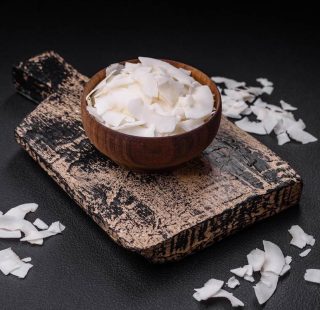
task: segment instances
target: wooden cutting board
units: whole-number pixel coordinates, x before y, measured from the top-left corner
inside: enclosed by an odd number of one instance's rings
[[[224,118],[216,138],[200,157],[173,172],[158,174],[140,174],[123,169],[101,154],[91,145],[83,130],[80,113],[80,98],[83,86],[88,78],[78,72],[54,52],[46,52],[19,64],[13,68],[13,81],[18,92],[40,104],[22,122],[15,130],[16,140],[64,191],[118,244],[142,255],[153,262],[164,262],[180,259],[260,220],[271,216],[298,203],[301,195],[302,183],[301,179],[291,167],[265,146]]]

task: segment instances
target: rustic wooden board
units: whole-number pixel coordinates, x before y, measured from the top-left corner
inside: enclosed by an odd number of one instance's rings
[[[293,169],[265,146],[223,117],[218,136],[201,156],[175,171],[158,174],[140,174],[123,169],[98,152],[90,143],[83,130],[80,113],[80,97],[83,86],[87,78],[79,73],[54,52],[46,52],[14,67],[13,72],[14,83],[19,92],[37,102],[43,101],[22,122],[16,129],[15,134],[18,142],[39,164],[87,213],[115,242],[128,249],[137,252],[154,262],[162,262],[180,259],[188,254],[204,248],[225,237],[255,222],[273,215],[299,202],[302,188],[302,180]]]

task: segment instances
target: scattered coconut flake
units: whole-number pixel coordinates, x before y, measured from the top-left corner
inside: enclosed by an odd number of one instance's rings
[[[231,303],[232,307],[244,306],[243,302],[236,298],[233,294],[226,291],[222,289],[224,282],[220,280],[214,279],[210,279],[210,280],[206,282],[202,288],[195,289],[196,292],[192,296],[198,301],[206,300],[210,298],[221,298],[219,297],[227,298]]]
[[[311,249],[310,247],[309,249],[307,249],[299,254],[300,257],[304,257],[308,255],[310,253]]]
[[[317,141],[318,139],[309,133],[305,131],[305,125],[302,120],[296,121],[294,115],[289,111],[294,111],[298,109],[282,100],[280,101],[281,107],[276,105],[270,104],[261,100],[260,95],[265,94],[270,95],[273,91],[273,83],[265,78],[258,78],[257,80],[263,87],[257,87],[245,86],[245,82],[237,82],[232,80],[229,84],[227,78],[218,77],[212,79],[219,83],[223,83],[226,87],[221,89],[222,94],[221,96],[223,104],[222,107],[222,114],[228,117],[241,120],[236,122],[237,126],[243,130],[252,133],[263,135],[270,134],[274,131],[277,137],[278,145],[283,145],[289,142],[293,139],[304,144]],[[260,122],[253,122],[243,116],[251,115],[253,113]]]
[[[48,229],[47,230],[37,231],[33,231],[29,234],[20,240],[21,241],[35,241],[44,239],[57,234],[60,233],[62,233],[65,228],[64,224],[63,226],[59,221],[55,221],[57,222],[52,223]]]
[[[244,117],[243,119],[235,122],[236,125],[241,129],[245,131],[262,135],[266,134],[266,131],[264,127],[262,122],[253,122],[249,121],[248,117]]]
[[[11,274],[16,276],[20,278],[25,278],[25,276],[26,276],[28,272],[33,266],[32,264],[28,263],[20,262],[22,263],[20,267],[12,271],[11,270]]]
[[[264,249],[265,255],[265,261],[263,267],[263,271],[266,272],[272,272],[278,276],[281,272],[285,263],[285,259],[283,254],[280,248],[275,244],[269,241],[267,241],[263,240]]]
[[[28,257],[21,259],[23,262],[30,262],[32,260],[31,257]]]
[[[280,273],[280,276],[282,276],[288,272],[291,268],[292,267],[288,264],[285,264],[283,267],[283,268]]]
[[[298,128],[291,128],[288,132],[289,136],[293,139],[304,144],[305,144],[317,141],[318,139],[309,133],[305,131]]]
[[[233,89],[244,86],[247,84],[244,82],[239,82],[235,80],[227,78],[221,77],[216,76],[211,78],[215,83],[221,84],[221,83],[225,84],[226,88],[231,89]]]
[[[279,276],[278,275],[271,272],[263,271],[265,272],[261,272],[261,278],[259,282],[253,287],[255,292],[255,294],[258,300],[259,304],[263,304],[272,296],[276,289],[278,281]]]
[[[279,145],[284,145],[286,143],[290,142],[290,139],[288,135],[286,135],[288,134],[284,132],[277,135],[278,146]]]
[[[10,273],[20,278],[24,278],[27,274],[29,270],[33,265],[25,262],[21,260],[18,256],[11,248],[6,248],[8,249],[1,250],[0,253],[0,270],[1,270],[3,274],[7,275]]]
[[[25,237],[29,236],[32,232],[33,233],[39,232],[38,231],[34,225],[28,221],[24,219],[20,219],[19,217],[10,216],[6,214],[0,216],[0,229],[4,230],[15,231],[19,230],[25,234]],[[43,242],[42,238],[37,240],[29,241],[30,243],[35,244],[41,245]]]
[[[42,230],[47,229],[48,229],[49,226],[43,221],[41,219],[37,218],[33,223],[33,225]]]
[[[311,282],[320,284],[320,269],[307,269],[305,274],[304,277],[305,280]]]
[[[305,247],[307,244],[313,246],[315,242],[315,241],[314,237],[305,233],[301,227],[297,225],[294,225],[288,230],[292,237],[292,239],[289,243],[301,249]]]
[[[245,274],[244,279],[250,282],[254,282],[255,281],[253,277],[253,276],[246,275]]]
[[[19,257],[13,252],[11,248],[6,248],[8,249],[1,250],[0,253],[0,268],[1,272],[5,275],[7,275],[14,270],[20,267],[21,265],[21,261]]]
[[[285,259],[285,263],[287,264],[291,264],[292,261],[292,257],[290,256],[286,256]]]
[[[257,248],[257,249],[252,250],[247,256],[248,264],[252,266],[254,272],[260,271],[264,263],[265,259],[265,255],[264,251],[261,250]]]
[[[296,109],[298,108],[294,107],[283,100],[280,100],[280,102],[282,109],[287,111],[291,111],[298,110]]]
[[[34,203],[25,203],[27,204],[22,204],[10,209],[10,210],[5,213],[5,216],[10,216],[14,217],[18,219],[24,219],[25,215],[30,212],[34,212],[37,210],[38,206],[38,204]]]
[[[221,289],[212,297],[219,298],[227,298],[231,303],[232,307],[243,307],[244,305],[244,303],[233,295],[232,293],[226,291],[226,290]]]
[[[194,293],[193,297],[198,301],[206,300],[211,297],[212,297],[223,287],[224,281],[219,280],[215,279],[211,279],[207,281],[202,288],[195,289],[196,293]]]
[[[263,87],[272,86],[273,86],[273,82],[270,81],[266,78],[257,78],[256,81],[260,83]]]
[[[235,288],[235,287],[240,285],[240,283],[238,279],[237,280],[235,276],[233,276],[229,278],[227,282],[227,286],[230,288]]]
[[[6,230],[4,229],[0,229],[0,238],[21,238],[21,232],[19,230],[13,231]]]

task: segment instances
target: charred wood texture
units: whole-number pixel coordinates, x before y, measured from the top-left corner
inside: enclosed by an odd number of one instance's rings
[[[178,260],[258,221],[271,216],[298,203],[301,195],[302,183],[296,172],[284,161],[250,135],[242,131],[223,117],[218,135],[202,156],[174,171],[158,174],[140,174],[123,169],[97,151],[87,139],[82,126],[80,112],[80,98],[83,86],[87,78],[78,72],[54,52],[47,52],[21,63],[13,68],[13,80],[17,91],[39,104],[32,113],[28,115],[16,129],[15,134],[17,141],[31,156],[92,219],[117,243],[144,256],[153,262],[162,262]]]

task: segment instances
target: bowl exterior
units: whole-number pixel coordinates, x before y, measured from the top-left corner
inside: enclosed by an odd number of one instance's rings
[[[81,108],[82,120],[85,131],[91,143],[102,153],[118,164],[130,169],[147,171],[169,169],[180,165],[198,156],[212,141],[216,135],[220,124],[221,114],[221,99],[219,91],[210,78],[200,71],[194,68],[184,64],[172,61],[167,61],[177,67],[181,67],[192,72],[192,76],[202,84],[208,85],[214,95],[216,111],[212,117],[201,126],[191,131],[182,134],[165,137],[140,137],[128,135],[113,130],[101,124],[88,112],[87,108],[86,96],[105,76],[105,69],[101,70],[91,78],[85,86],[81,101]],[[131,62],[137,62],[137,60],[131,60]]]

